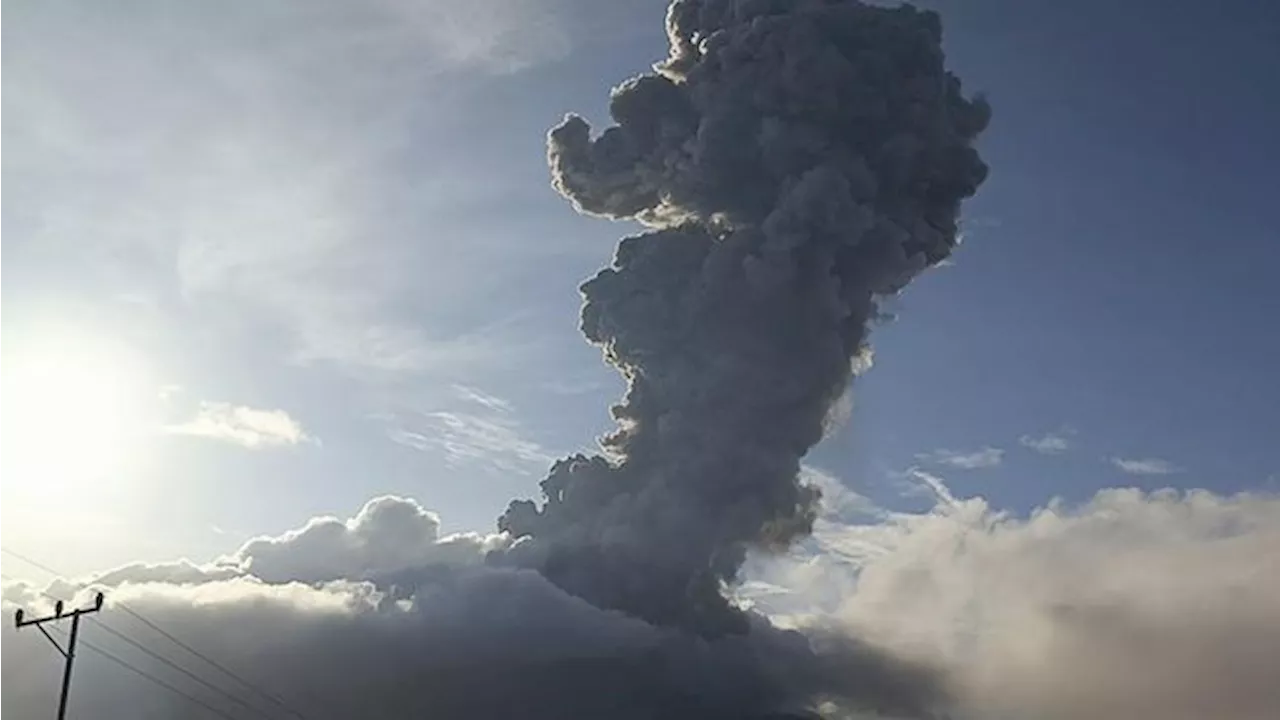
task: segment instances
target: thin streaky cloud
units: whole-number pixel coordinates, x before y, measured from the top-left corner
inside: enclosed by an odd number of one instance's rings
[[[436,427],[437,432],[435,441],[445,452],[448,459],[453,463],[476,462],[488,463],[501,470],[528,472],[530,465],[543,466],[550,463],[554,458],[542,445],[524,436],[518,422],[471,414],[439,411],[430,414],[429,419]]]
[[[958,501],[949,488],[942,477],[917,468],[913,468],[907,471],[908,477],[915,480],[932,494],[940,505],[948,507],[958,506]]]
[[[813,486],[821,491],[820,518],[830,521],[847,521],[852,518],[884,518],[888,512],[868,497],[853,489],[831,472],[811,465],[803,464],[800,471],[800,478],[803,483]]]
[[[1128,474],[1144,476],[1152,476],[1167,475],[1182,472],[1182,468],[1167,460],[1153,457],[1141,458],[1128,458],[1114,457],[1109,460],[1115,467]]]
[[[940,449],[927,453],[918,454],[917,459],[921,461],[955,468],[968,470],[989,468],[998,466],[1003,462],[1004,449],[988,446],[975,451],[967,452]]]
[[[903,498],[924,498],[939,506],[944,506],[948,507],[956,505],[958,501],[947,485],[945,479],[939,475],[914,466],[902,471],[890,472],[890,476],[894,481],[894,486]]]
[[[496,412],[509,413],[514,409],[509,402],[502,398],[490,394],[470,386],[455,384],[452,388],[461,399],[476,403]]]
[[[542,470],[555,459],[556,454],[531,437],[517,416],[514,406],[507,400],[471,386],[454,385],[454,395],[466,406],[394,414],[387,418],[393,424],[387,433],[392,441],[419,451],[442,453],[446,462],[453,466],[479,466],[506,473],[530,474]]]
[[[1063,453],[1070,448],[1072,441],[1070,431],[1062,430],[1063,431],[1049,432],[1038,436],[1027,434],[1019,438],[1020,445],[1038,453],[1048,455]]]

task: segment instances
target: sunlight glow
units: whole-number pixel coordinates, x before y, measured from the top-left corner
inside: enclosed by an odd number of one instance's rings
[[[134,357],[110,345],[83,337],[69,336],[25,345],[19,341],[16,357],[7,358],[3,368],[3,387],[0,393],[3,415],[0,427],[0,479],[7,493],[26,494],[85,488],[95,483],[112,482],[136,452],[149,428],[147,413],[149,395],[144,371]]]

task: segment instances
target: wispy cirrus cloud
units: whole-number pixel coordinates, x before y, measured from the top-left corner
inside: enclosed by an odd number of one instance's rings
[[[513,412],[513,406],[506,400],[467,385],[455,384],[452,389],[463,400],[475,403],[497,413],[509,414]]]
[[[455,466],[476,465],[503,472],[530,474],[542,470],[555,459],[555,454],[531,436],[520,421],[513,406],[508,400],[470,386],[454,385],[451,390],[458,403],[448,408],[396,415],[388,435],[393,441],[417,450],[441,452],[448,463]]]
[[[1128,474],[1146,476],[1168,475],[1183,472],[1181,467],[1165,459],[1152,457],[1140,458],[1131,458],[1113,457],[1109,459],[1113,466]]]
[[[1040,454],[1051,455],[1063,453],[1071,447],[1074,431],[1064,429],[1045,433],[1041,435],[1024,434],[1019,439],[1020,445]]]
[[[943,477],[917,468],[913,468],[907,471],[906,476],[909,480],[914,481],[920,489],[933,497],[935,502],[938,506],[945,507],[956,506],[958,502]]]
[[[538,443],[525,437],[519,423],[506,418],[486,417],[480,415],[455,412],[438,411],[427,414],[438,433],[435,443],[444,450],[449,461],[453,463],[475,462],[488,463],[502,470],[530,472],[530,465],[547,465],[554,458]]]
[[[816,487],[821,493],[822,516],[827,519],[851,521],[855,519],[883,519],[886,511],[868,497],[851,488],[842,480],[832,473],[814,466],[805,464],[801,466],[800,478],[803,483]]]
[[[282,410],[270,410],[234,405],[229,402],[201,402],[195,416],[187,421],[166,426],[165,431],[171,434],[204,438],[231,443],[250,449],[262,449],[297,445],[304,442],[317,442],[303,430],[301,423]]]
[[[17,4],[9,14],[13,42],[6,49],[5,139],[13,140],[4,171],[15,179],[11,205],[22,209],[6,216],[7,245],[38,244],[86,294],[127,288],[137,307],[147,307],[178,331],[196,324],[213,331],[226,318],[237,336],[261,333],[255,344],[299,363],[329,363],[352,371],[393,374],[472,365],[477,355],[501,355],[471,338],[436,332],[418,308],[439,308],[453,278],[475,278],[466,268],[440,269],[443,261],[469,267],[473,256],[416,262],[432,237],[452,237],[444,217],[459,200],[493,192],[478,176],[447,132],[454,103],[438,98],[464,85],[449,78],[464,71],[479,82],[563,57],[570,50],[570,15],[561,4],[526,0],[477,0],[470,2],[300,0],[208,6],[133,4],[108,12],[89,0]],[[402,160],[409,145],[415,155],[434,159],[406,178]],[[426,97],[435,98],[432,114],[422,112]]]
[[[968,452],[940,449],[931,452],[918,454],[917,459],[923,462],[947,466],[959,469],[971,470],[995,467],[1002,463],[1005,450],[999,448],[988,446],[977,450]]]

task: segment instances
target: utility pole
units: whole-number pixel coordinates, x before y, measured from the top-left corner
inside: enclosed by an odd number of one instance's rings
[[[59,599],[55,604],[54,614],[47,617],[26,619],[22,609],[16,610],[15,621],[17,629],[33,625],[43,634],[66,659],[62,682],[57,720],[65,720],[79,625],[81,616],[101,611],[104,599],[103,593],[99,592],[96,596],[92,607],[77,609],[64,614],[64,603]],[[45,623],[58,621],[71,618],[71,628],[67,646],[64,650],[55,639],[41,626]]]

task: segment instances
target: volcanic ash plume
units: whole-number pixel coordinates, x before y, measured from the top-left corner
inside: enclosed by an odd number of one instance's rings
[[[971,144],[990,119],[986,101],[963,97],[959,80],[944,68],[939,17],[910,7],[883,8],[829,0],[676,0],[667,11],[670,56],[650,73],[628,80],[611,92],[610,112],[615,124],[593,138],[587,122],[572,114],[548,134],[553,185],[583,213],[641,221],[654,230],[620,241],[613,264],[583,285],[582,332],[629,381],[625,398],[613,411],[620,428],[603,440],[604,456],[575,456],[556,463],[542,484],[544,502],[514,501],[499,522],[518,542],[511,555],[567,591],[597,605],[707,637],[746,632],[748,619],[721,594],[751,547],[779,548],[810,531],[818,492],[798,482],[799,461],[822,436],[827,412],[846,389],[876,310],[876,297],[896,293],[921,271],[947,257],[956,244],[959,203],[974,193],[988,171]]]

